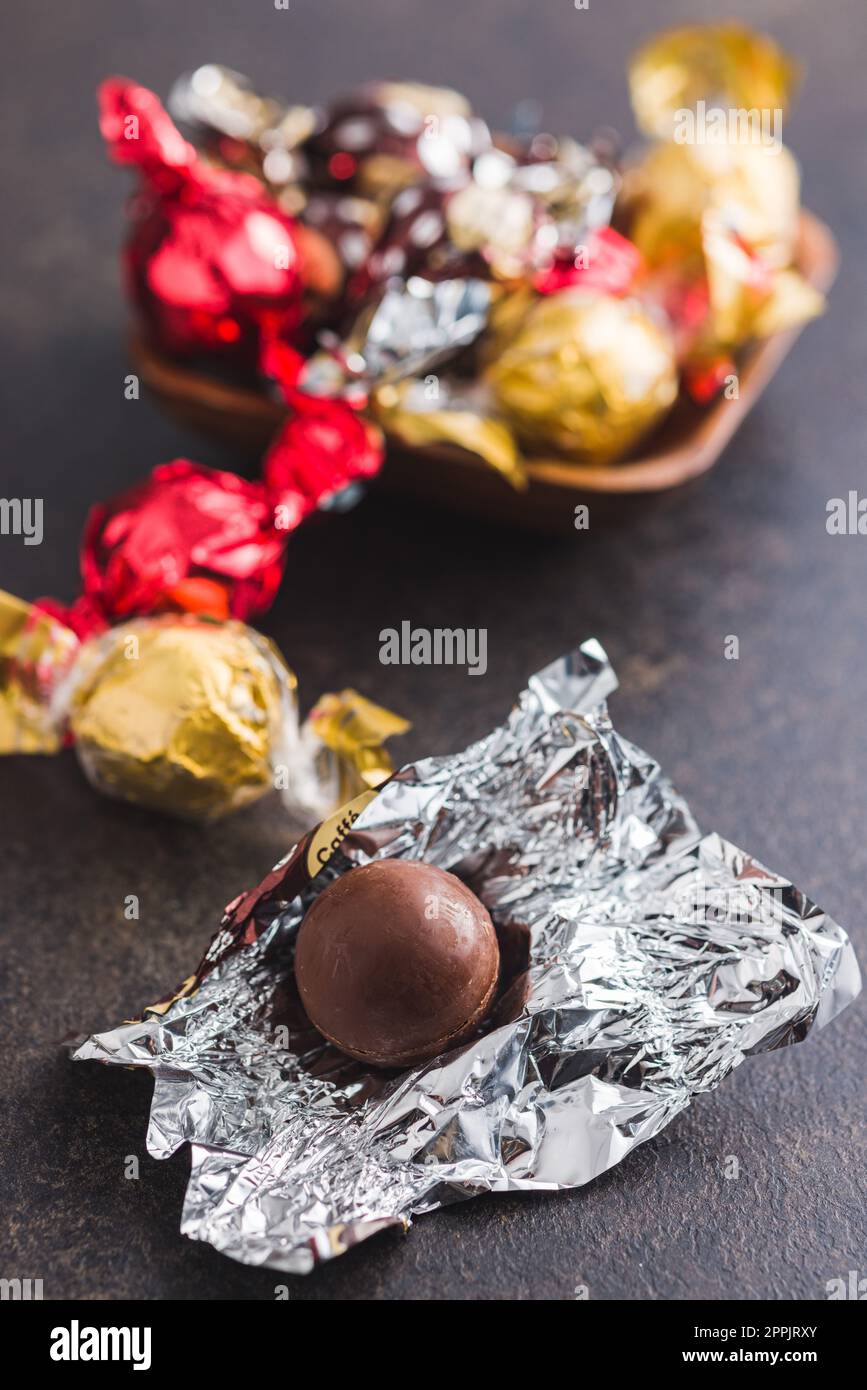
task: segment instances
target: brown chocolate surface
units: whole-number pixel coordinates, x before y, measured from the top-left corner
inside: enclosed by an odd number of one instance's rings
[[[360,1060],[384,1066],[405,1066],[434,1056],[455,1044],[481,1021],[492,1000],[499,972],[499,951],[495,931],[485,907],[459,879],[429,864],[388,858],[347,872],[316,899],[300,927],[294,965],[299,993],[312,1023],[335,1045]]]

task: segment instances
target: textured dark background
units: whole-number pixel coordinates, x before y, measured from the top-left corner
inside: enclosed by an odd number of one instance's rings
[[[825,502],[864,485],[865,271],[861,196],[867,182],[867,93],[863,73],[867,20],[863,0],[757,0],[733,5],[809,61],[809,78],[786,135],[803,162],[806,201],[837,230],[844,262],[827,317],[810,327],[712,476],[615,526],[550,543],[371,498],[352,515],[309,526],[293,541],[282,597],[263,623],[298,670],[305,703],[336,682],[351,683],[414,719],[405,755],[451,751],[490,729],[530,673],[589,633],[605,642],[622,678],[612,709],[619,728],[656,754],[689,797],[700,820],[794,878],[864,943],[867,649],[864,615],[867,538],[827,536]],[[292,0],[287,14],[265,0],[141,0],[73,6],[30,0],[4,17],[7,70],[2,119],[3,495],[45,497],[45,543],[38,548],[0,537],[0,584],[26,597],[75,592],[77,539],[88,506],[178,453],[230,467],[239,461],[162,420],[148,400],[124,401],[126,358],[116,260],[126,175],[108,166],[97,134],[92,90],[101,76],[121,70],[164,92],[178,71],[213,58],[249,72],[268,91],[314,100],[369,76],[411,76],[464,88],[491,122],[506,122],[518,98],[538,97],[548,125],[582,134],[601,121],[631,133],[623,65],[633,46],[662,23],[719,16],[719,6],[692,0],[596,0],[582,13],[568,0]],[[69,1064],[56,1043],[66,1034],[127,1018],[190,970],[229,897],[258,878],[286,848],[289,830],[272,802],[207,832],[174,824],[96,797],[68,754],[54,760],[8,760],[0,766],[3,1000],[3,1276],[43,1278],[46,1297],[271,1298],[281,1275],[243,1268],[177,1234],[187,1159],[156,1163],[143,1152],[150,1083],[143,1075]],[[824,1298],[826,1280],[867,1268],[863,1219],[863,1005],[806,1044],[750,1063],[615,1170],[581,1192],[481,1199],[420,1220],[408,1236],[383,1235],[307,1279],[290,1280],[293,1298],[568,1298],[584,1283],[594,1298]],[[406,618],[421,626],[487,626],[490,670],[482,680],[453,669],[381,668],[377,632]],[[140,895],[141,922],[123,921],[126,894]],[[123,1179],[125,1155],[141,1155],[140,1181]],[[723,660],[725,635],[740,636],[740,662]],[[740,1180],[724,1180],[726,1156],[739,1158]]]

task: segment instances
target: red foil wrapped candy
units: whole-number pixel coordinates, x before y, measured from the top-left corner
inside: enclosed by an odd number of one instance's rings
[[[384,447],[380,430],[343,400],[309,394],[295,386],[301,364],[286,351],[274,351],[265,357],[264,367],[276,381],[291,412],[289,418],[270,447],[263,462],[263,482],[274,505],[278,526],[291,529],[310,512],[355,481],[362,481],[375,475],[383,463]]]
[[[313,510],[357,479],[372,477],[382,462],[380,432],[342,402],[310,397],[288,384],[283,388],[293,412],[266,455],[263,482],[250,481],[182,459],[158,466],[146,480],[105,503],[95,505],[88,516],[81,547],[82,594],[69,608],[46,598],[39,607],[69,625],[82,639],[130,618],[168,611],[190,612],[213,618],[249,619],[270,607],[282,578],[287,535]]]
[[[269,459],[267,480],[252,483],[181,459],[158,467],[145,482],[91,511],[82,544],[82,595],[69,609],[48,598],[33,606],[0,591],[0,752],[54,752],[71,739],[87,777],[99,791],[173,814],[208,821],[250,803],[276,786],[293,813],[319,818],[333,810],[340,791],[352,796],[391,774],[381,741],[406,727],[403,721],[349,691],[322,698],[307,727],[299,728],[295,676],[273,645],[241,620],[270,605],[282,574],[286,535],[319,502],[379,463],[379,453],[366,425],[340,402],[314,400],[286,387],[300,398]]]
[[[255,177],[207,166],[181,135],[154,94],[125,78],[110,78],[99,89],[101,130],[114,160],[137,168],[141,184],[131,203],[125,262],[131,296],[139,307],[156,345],[174,355],[218,355],[237,365],[256,369],[262,344],[277,336],[295,338],[302,320],[304,279],[297,224],[266,195]]]
[[[539,272],[533,280],[534,287],[540,294],[550,294],[571,288],[618,296],[630,293],[643,266],[642,255],[634,244],[609,226],[590,230],[585,243],[572,257],[557,256],[550,268]]]
[[[89,516],[82,544],[82,575],[85,594],[100,605],[110,622],[171,607],[202,610],[196,596],[208,593],[199,581],[208,581],[214,596],[211,615],[246,619],[270,607],[282,577],[286,530],[277,529],[271,502],[263,485],[181,459],[156,467],[148,480],[104,504],[95,505]]]
[[[265,610],[273,600],[282,575],[287,526],[278,526],[273,501],[263,484],[180,459],[157,467],[145,481],[90,510],[81,545],[82,594],[69,609],[51,600],[42,600],[39,606],[70,625],[81,638],[130,618],[168,610],[195,612],[212,617],[245,619]]]

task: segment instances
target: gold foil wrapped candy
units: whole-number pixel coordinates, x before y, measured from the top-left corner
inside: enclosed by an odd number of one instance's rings
[[[102,792],[183,817],[211,820],[250,803],[274,786],[275,766],[290,759],[298,734],[295,678],[272,643],[240,622],[213,623],[182,615],[128,622],[91,641],[82,653],[70,703],[69,720],[80,762],[91,783]]]
[[[662,139],[673,139],[676,121],[683,110],[695,111],[699,102],[731,109],[786,110],[799,74],[797,65],[770,38],[734,21],[724,24],[685,26],[667,30],[653,37],[634,55],[629,68],[630,95],[637,123],[645,134]]]
[[[78,652],[78,640],[70,629],[41,610],[5,592],[0,590],[0,754],[23,753],[55,753],[62,745],[62,724],[58,722],[52,707],[51,693],[59,675],[71,667]]]
[[[638,302],[573,291],[562,291],[540,300],[488,370],[488,378],[496,405],[531,452],[540,453],[547,448],[581,461],[606,462],[620,456],[655,424],[676,399],[678,384],[672,343]]]
[[[752,337],[762,338],[794,326],[820,314],[824,307],[824,297],[795,270],[774,268],[737,235],[723,216],[707,214],[703,222],[702,241],[710,307],[710,318],[705,335],[713,344],[733,348]]]
[[[287,810],[297,818],[319,821],[350,795],[378,786],[393,770],[382,742],[409,727],[406,721],[350,690],[324,696],[299,730],[295,677],[274,644],[240,621],[223,621],[181,613],[136,619],[81,642],[70,628],[41,609],[0,591],[0,753],[56,753],[70,735],[82,768],[92,785],[103,793],[185,819],[211,821],[249,804],[269,790],[279,790]]]
[[[794,258],[800,209],[800,178],[797,163],[787,148],[756,145],[663,144],[651,147],[626,183],[635,207],[628,232],[651,267],[683,262],[702,253],[702,225],[706,214],[723,217],[740,238],[762,254],[775,269],[789,266]]]
[[[797,69],[772,40],[735,23],[674,29],[658,36],[641,49],[630,66],[630,89],[637,122],[646,133],[660,140],[627,175],[622,208],[630,233],[649,266],[666,274],[673,269],[687,280],[702,277],[707,284],[709,315],[694,348],[700,356],[734,348],[747,341],[798,324],[822,311],[823,299],[802,277],[795,266],[800,220],[800,181],[797,163],[781,141],[781,121],[791,99]]]

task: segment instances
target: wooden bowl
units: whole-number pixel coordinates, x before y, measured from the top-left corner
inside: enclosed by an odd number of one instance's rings
[[[639,446],[637,455],[614,465],[589,465],[536,457],[525,459],[529,487],[519,493],[476,456],[455,446],[409,447],[394,439],[389,440],[386,463],[376,485],[390,492],[406,495],[421,503],[448,507],[482,518],[549,533],[573,531],[576,505],[586,503],[596,516],[600,510],[621,510],[629,495],[661,493],[692,480],[711,468],[801,332],[800,326],[748,346],[738,358],[739,398],[721,398],[702,408],[681,396],[659,428]],[[167,411],[186,426],[255,452],[263,451],[285,417],[284,407],[249,387],[231,385],[158,354],[137,336],[131,347],[139,375]],[[838,264],[837,245],[828,227],[807,211],[801,213],[796,262],[811,284],[824,293],[834,281]]]

